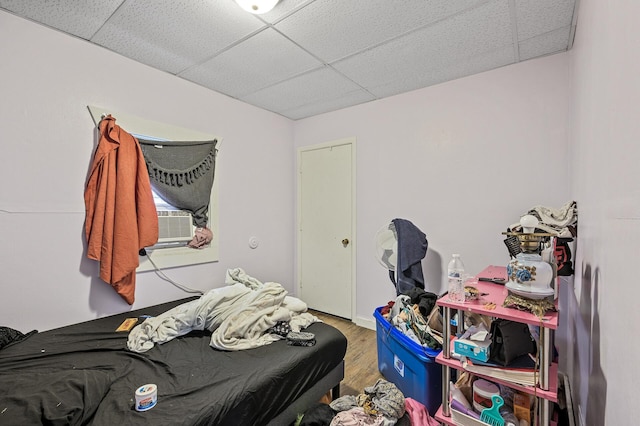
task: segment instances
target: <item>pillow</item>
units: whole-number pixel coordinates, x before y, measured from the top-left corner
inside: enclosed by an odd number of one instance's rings
[[[21,341],[25,339],[31,335],[38,332],[34,330],[26,334],[26,335],[17,330],[10,328],[11,327],[0,326],[0,350],[14,343]]]

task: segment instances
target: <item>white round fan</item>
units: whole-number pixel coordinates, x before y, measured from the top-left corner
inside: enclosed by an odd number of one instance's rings
[[[393,222],[389,222],[389,223],[380,228],[376,234],[375,237],[376,257],[378,261],[382,266],[391,271],[395,271],[397,264],[397,254],[398,248],[396,228]]]

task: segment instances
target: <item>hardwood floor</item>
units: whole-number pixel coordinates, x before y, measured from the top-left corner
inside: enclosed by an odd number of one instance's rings
[[[347,352],[345,358],[345,377],[341,384],[341,395],[357,395],[363,393],[364,388],[374,385],[379,378],[385,378],[378,372],[377,353],[376,331],[355,325],[354,323],[345,319],[316,311],[309,312],[315,315],[324,322],[337,328],[347,337],[348,343]]]

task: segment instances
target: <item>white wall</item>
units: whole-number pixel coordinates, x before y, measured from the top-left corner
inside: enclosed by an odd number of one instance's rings
[[[567,293],[568,327],[574,342],[574,354],[567,354],[565,368],[572,378],[572,387],[579,410],[579,425],[629,425],[638,423],[636,391],[640,376],[635,365],[640,343],[634,334],[640,322],[639,298],[632,266],[637,265],[640,236],[640,127],[638,104],[640,97],[640,58],[638,54],[640,35],[637,19],[640,14],[640,2],[628,0],[611,4],[595,0],[581,0],[574,49],[570,52],[571,94],[572,115],[570,122],[572,192],[577,200],[580,213],[576,270],[575,291]]]
[[[361,323],[371,321],[374,309],[395,298],[395,291],[386,271],[375,260],[374,235],[382,225],[396,217],[409,219],[427,235],[429,248],[423,263],[428,290],[439,294],[445,290],[444,277],[451,254],[459,251],[469,273],[477,273],[489,264],[506,265],[509,258],[501,233],[535,205],[559,207],[570,200],[569,187],[567,122],[568,118],[568,62],[565,53],[507,67],[381,100],[295,122],[295,147],[301,147],[352,136],[357,137],[357,296],[356,319]]]
[[[25,332],[33,329],[43,330],[131,309],[112,289],[98,278],[98,263],[86,258],[84,234],[84,187],[96,140],[87,105],[95,105],[223,137],[216,174],[219,185],[220,262],[168,270],[168,275],[185,285],[205,290],[223,285],[226,268],[241,267],[260,280],[281,282],[286,288],[293,289],[293,181],[294,151],[292,147],[292,122],[282,117],[231,99],[122,57],[109,51],[0,11],[0,97],[0,180],[2,184],[0,199],[0,323]],[[189,296],[150,272],[138,274],[135,308]],[[255,251],[248,248],[248,238],[257,235],[261,244]]]

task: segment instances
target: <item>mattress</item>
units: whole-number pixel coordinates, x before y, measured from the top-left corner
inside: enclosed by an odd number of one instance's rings
[[[189,298],[72,325],[32,335],[26,339],[0,350],[0,425],[46,424],[141,425],[264,425],[287,409],[296,400],[341,364],[346,352],[347,340],[339,330],[324,323],[314,323],[305,330],[316,334],[316,345],[309,347],[287,345],[284,340],[250,350],[227,352],[209,347],[210,332],[192,332],[140,354],[126,350],[127,332],[115,331],[126,318],[138,318],[141,322],[146,315],[155,316],[194,298]],[[135,411],[135,389],[146,384],[155,384],[158,389],[157,405],[147,411]]]

